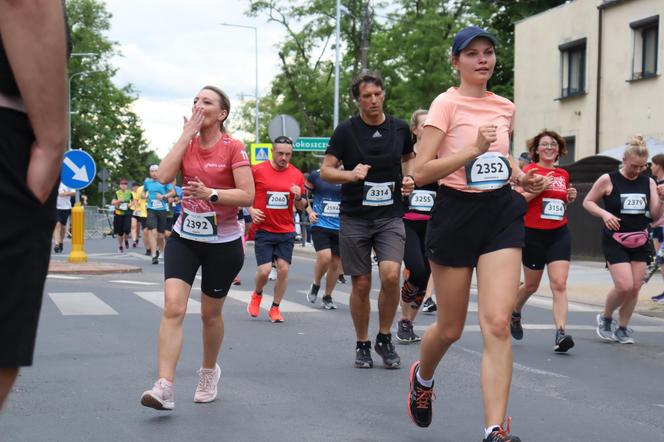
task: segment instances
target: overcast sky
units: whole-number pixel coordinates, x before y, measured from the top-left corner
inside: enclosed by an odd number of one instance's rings
[[[116,41],[122,55],[111,62],[119,69],[115,79],[118,85],[133,84],[140,96],[134,108],[143,121],[146,136],[152,148],[162,157],[180,135],[183,115],[189,116],[193,97],[203,85],[212,84],[220,87],[231,97],[232,107],[238,108],[241,93],[253,96],[255,88],[255,62],[254,29],[220,26],[222,22],[258,27],[259,79],[259,95],[263,95],[279,68],[279,62],[275,47],[285,37],[281,26],[274,23],[267,24],[265,17],[252,18],[245,15],[249,0],[106,0],[108,12],[112,13],[110,39]]]

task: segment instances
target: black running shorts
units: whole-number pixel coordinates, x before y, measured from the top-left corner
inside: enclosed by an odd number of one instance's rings
[[[442,185],[438,191],[427,233],[426,250],[428,258],[439,265],[454,267],[475,267],[481,255],[507,248],[522,248],[524,244],[524,226],[523,219],[528,207],[524,198],[508,186],[492,191],[477,193],[459,191]]]
[[[174,231],[166,242],[164,262],[164,268],[165,280],[172,278],[179,279],[192,286],[197,272],[200,267],[202,274],[201,289],[202,293],[213,298],[221,298],[226,296],[234,279],[240,271],[244,262],[244,250],[241,238],[225,243],[209,243],[190,240],[181,237]]]
[[[160,210],[147,209],[147,214],[146,227],[150,230],[157,229],[158,233],[164,233],[167,226],[167,222],[168,212],[165,210],[162,211]]]
[[[543,270],[546,264],[556,261],[570,261],[571,255],[571,237],[567,225],[554,229],[543,229],[525,228],[525,247],[523,248],[522,261],[523,265],[533,270]]]
[[[13,368],[32,365],[34,348],[43,292],[50,256],[51,237],[56,220],[57,182],[47,202],[42,204],[26,185],[26,177],[34,136],[26,115],[16,111],[0,108],[0,199],[3,203],[3,212],[12,215],[0,217],[0,278],[2,285],[0,296],[0,368]]]
[[[331,255],[340,256],[339,245],[339,231],[325,228],[317,227],[311,227],[311,233],[315,250],[316,252],[327,249],[331,250]]]
[[[627,248],[621,245],[608,235],[606,233],[602,233],[602,247],[606,261],[609,265],[613,264],[635,262],[650,262],[653,252],[649,241],[641,247],[633,248]]]
[[[113,222],[114,232],[115,235],[122,235],[127,234],[127,235],[131,233],[131,218],[132,218],[131,214],[122,215],[114,214],[114,218]]]

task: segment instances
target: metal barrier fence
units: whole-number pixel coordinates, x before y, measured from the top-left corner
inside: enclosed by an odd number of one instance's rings
[[[113,210],[105,208],[93,206],[84,206],[85,220],[85,239],[102,238],[109,236],[113,236]]]

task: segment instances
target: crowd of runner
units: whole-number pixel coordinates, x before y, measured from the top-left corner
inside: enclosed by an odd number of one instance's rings
[[[216,86],[205,86],[194,96],[191,117],[185,119],[181,136],[159,165],[151,165],[148,177],[141,184],[120,180],[111,203],[114,209],[113,227],[119,253],[138,246],[140,236],[154,265],[164,260],[164,307],[158,335],[157,379],[152,387],[141,395],[140,404],[160,410],[173,410],[176,369],[184,340],[183,323],[194,279],[201,270],[202,359],[193,401],[203,403],[216,400],[221,371],[218,361],[224,334],[223,306],[232,283],[239,284],[238,275],[244,263],[248,224],[252,225],[256,266],[255,285],[247,306],[248,315],[258,318],[272,268],[276,268],[276,279],[267,315],[272,324],[286,321],[279,308],[286,295],[295,239],[294,209],[308,213],[316,256],[306,302],[316,303],[322,287],[321,307],[334,311],[334,286],[343,274],[351,277],[350,311],[355,331],[354,366],[363,370],[374,367],[372,348],[387,369],[399,369],[403,364],[391,337],[396,314],[400,310],[395,341],[405,344],[421,342],[420,359],[409,364],[408,415],[417,426],[428,427],[433,417],[434,373],[447,351],[461,336],[467,316],[473,273],[477,282],[478,315],[484,345],[480,381],[484,400],[484,442],[521,441],[511,433],[507,410],[512,376],[512,339],[523,339],[522,309],[539,285],[546,266],[553,298],[554,352],[566,352],[576,345],[565,329],[568,309],[566,286],[571,256],[571,239],[567,224],[567,208],[578,196],[567,172],[555,164],[567,153],[564,139],[554,131],[544,130],[530,140],[527,155],[515,163],[509,151],[515,108],[512,102],[486,89],[496,64],[495,37],[478,27],[467,27],[456,34],[451,49],[451,63],[460,83],[435,97],[428,110],[415,110],[409,123],[384,113],[385,87],[379,75],[366,71],[353,81],[351,91],[360,113],[340,123],[335,129],[320,168],[306,176],[291,164],[293,140],[284,135],[273,140],[271,159],[252,167],[242,143],[228,135],[225,124],[231,110],[230,98]],[[626,344],[636,342],[628,327],[651,253],[648,226],[662,216],[664,188],[644,173],[649,154],[642,138],[634,137],[627,146],[620,169],[600,176],[584,199],[583,208],[603,221],[602,247],[614,285],[597,320],[596,331],[600,339]],[[73,191],[61,185],[57,192],[57,225],[53,233],[54,251],[61,254]],[[372,342],[370,330],[372,275],[375,261],[379,283],[377,332]],[[415,334],[413,324],[420,309],[438,315],[422,337]],[[660,157],[652,171],[661,181],[664,163]],[[30,365],[33,346],[17,363]]]
[[[184,134],[145,188],[172,182],[179,170],[183,176],[183,212],[168,242],[166,257],[166,300],[159,341],[159,380],[141,397],[142,404],[159,409],[172,409],[175,366],[182,341],[181,323],[196,267],[203,267],[203,304],[215,304],[203,317],[205,335],[207,313],[218,319],[221,329],[213,338],[204,338],[204,357],[194,401],[214,401],[220,374],[216,359],[223,334],[222,302],[239,268],[231,265],[227,247],[241,235],[237,218],[222,228],[220,206],[240,207],[248,200],[257,268],[255,286],[246,310],[251,317],[258,318],[269,274],[276,267],[276,281],[267,315],[274,324],[285,320],[278,307],[285,296],[295,240],[294,210],[307,211],[316,258],[306,302],[316,303],[322,287],[322,308],[337,309],[332,296],[340,274],[351,276],[350,310],[356,338],[354,367],[373,368],[372,347],[386,369],[400,369],[401,359],[391,337],[397,309],[396,342],[408,344],[421,341],[421,357],[409,366],[408,412],[414,423],[422,428],[431,425],[435,370],[451,345],[461,337],[467,314],[473,272],[477,279],[478,316],[484,343],[480,381],[484,402],[484,442],[521,441],[511,433],[507,413],[513,363],[511,339],[523,339],[522,309],[539,285],[546,267],[553,300],[553,351],[564,354],[576,345],[565,329],[568,311],[567,284],[571,255],[571,239],[567,223],[567,207],[578,197],[567,172],[556,163],[568,152],[563,137],[546,129],[531,138],[527,151],[516,163],[508,152],[515,108],[512,102],[486,90],[496,63],[495,37],[478,27],[460,30],[453,42],[451,62],[459,77],[459,85],[440,94],[427,110],[416,110],[408,123],[384,113],[384,86],[381,77],[367,71],[353,81],[351,92],[360,113],[335,127],[320,169],[305,176],[290,163],[294,142],[284,135],[273,140],[272,159],[251,168],[238,143],[222,131],[230,106],[223,92],[208,86],[198,94]],[[643,172],[649,155],[642,139],[637,137],[628,144],[621,169],[601,176],[584,199],[584,208],[604,221],[603,250],[614,285],[595,326],[600,339],[627,344],[635,342],[628,326],[651,254],[647,226],[662,215],[661,189]],[[377,332],[372,344],[370,332],[372,267],[376,262],[379,281]],[[421,338],[414,331],[413,322],[423,305],[438,317]],[[224,253],[225,268],[214,286],[207,283],[212,265]],[[218,171],[211,162],[202,163],[216,150],[226,156]],[[184,250],[207,250],[185,259]],[[169,196],[170,183],[155,194]],[[244,257],[242,249],[236,245],[233,256]]]

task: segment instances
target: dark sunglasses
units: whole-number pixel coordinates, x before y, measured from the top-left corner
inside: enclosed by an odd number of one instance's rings
[[[280,136],[275,139],[274,140],[274,144],[286,144],[293,145],[293,140],[286,136]]]

